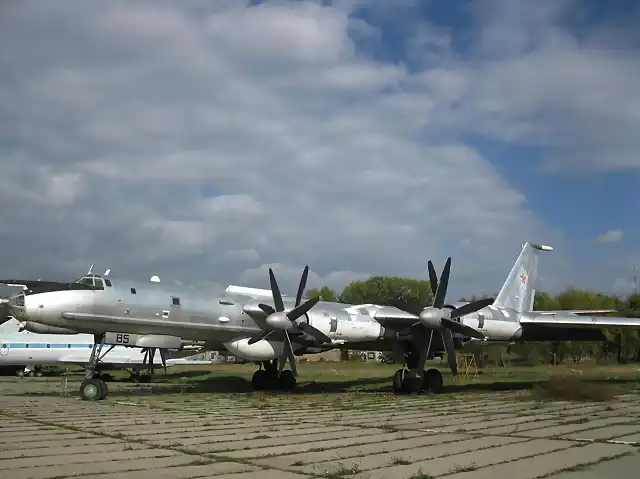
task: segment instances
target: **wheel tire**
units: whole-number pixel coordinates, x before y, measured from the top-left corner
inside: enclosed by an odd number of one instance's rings
[[[279,381],[279,385],[282,390],[286,391],[290,391],[295,388],[297,382],[291,370],[284,370],[280,376]]]
[[[406,371],[403,382],[403,387],[404,391],[408,394],[418,393],[422,392],[424,383],[424,379],[422,375],[417,373],[414,371]]]
[[[106,399],[106,398],[108,395],[108,388],[107,384],[104,380],[100,380],[101,393],[99,399],[102,400]]]
[[[30,371],[29,371],[28,375],[29,377],[33,377],[35,376],[35,372],[32,370]]]
[[[269,377],[268,373],[264,370],[257,370],[252,377],[252,385],[254,389],[258,391],[267,389],[269,381]]]
[[[82,382],[80,389],[80,395],[83,400],[90,401],[95,401],[100,400],[102,395],[103,391],[100,380],[94,379],[87,379]]]
[[[398,393],[402,393],[403,391],[403,370],[399,368],[394,374],[392,378],[392,384],[393,392],[397,394]]]
[[[441,392],[443,388],[443,378],[441,373],[436,369],[431,369],[426,372],[424,378],[425,388],[433,393],[437,394]]]

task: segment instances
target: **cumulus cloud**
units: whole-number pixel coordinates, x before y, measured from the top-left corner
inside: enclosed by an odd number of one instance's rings
[[[619,229],[613,229],[615,230],[610,230],[604,233],[596,238],[596,242],[601,244],[606,243],[617,243],[621,241],[623,236],[623,230]]]
[[[113,268],[113,274],[143,279],[155,274],[188,284],[202,282],[268,287],[267,267],[273,264],[284,288],[294,290],[305,263],[313,270],[309,285],[337,287],[374,273],[426,277],[424,266],[429,259],[442,266],[447,255],[454,256],[452,295],[499,289],[522,242],[530,239],[562,244],[566,238],[535,215],[521,192],[514,188],[468,138],[475,136],[548,146],[560,164],[591,167],[638,166],[637,114],[629,98],[637,91],[639,57],[626,50],[612,56],[594,40],[575,42],[555,24],[560,7],[550,3],[534,15],[522,5],[490,11],[483,1],[472,12],[478,23],[479,46],[463,56],[454,51],[452,33],[414,18],[403,45],[405,61],[391,61],[375,53],[381,47],[385,2],[268,2],[253,7],[241,1],[191,2],[100,2],[61,0],[52,5],[47,2],[11,2],[4,6],[0,22],[4,49],[0,49],[0,199],[2,203],[0,263],[5,275],[73,277],[80,275],[91,262]],[[415,2],[404,2],[399,12],[411,12]],[[558,266],[544,263],[546,272]]]

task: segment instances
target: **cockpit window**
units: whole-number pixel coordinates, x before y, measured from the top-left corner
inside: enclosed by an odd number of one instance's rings
[[[94,282],[93,281],[93,277],[83,277],[77,282],[79,283],[86,284],[92,286],[93,286]]]
[[[102,279],[95,277],[97,278],[93,278],[94,282],[94,286],[96,289],[100,289],[103,290],[104,288],[104,284]]]
[[[112,284],[110,280],[109,279],[105,279],[104,281],[107,287],[112,287]]]

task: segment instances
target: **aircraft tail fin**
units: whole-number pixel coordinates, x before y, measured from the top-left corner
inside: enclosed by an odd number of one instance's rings
[[[549,246],[526,242],[523,247],[498,295],[495,300],[494,306],[515,309],[519,311],[531,311],[533,308],[533,304],[535,293],[535,286],[537,278],[538,258],[540,251],[553,251],[553,247]]]

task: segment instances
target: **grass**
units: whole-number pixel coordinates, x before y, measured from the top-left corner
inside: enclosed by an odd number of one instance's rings
[[[547,392],[549,380],[557,376],[564,378],[581,378],[584,382],[613,382],[618,384],[618,389],[630,389],[640,384],[640,373],[635,365],[600,365],[585,361],[579,364],[527,366],[489,367],[479,372],[478,379],[453,378],[445,362],[430,361],[426,367],[435,367],[442,373],[446,392],[517,391],[537,390],[534,394],[551,398],[552,394]],[[298,362],[298,385],[291,394],[315,394],[349,392],[356,393],[387,392],[391,390],[391,376],[402,365],[360,361],[332,362],[328,361],[316,362]],[[124,395],[141,395],[147,392],[156,396],[165,389],[167,393],[183,392],[190,393],[250,393],[267,396],[279,395],[283,393],[254,393],[251,383],[251,378],[257,367],[252,364],[239,364],[222,363],[210,365],[178,366],[170,368],[167,374],[160,370],[156,372],[152,393],[144,384],[134,390],[117,393]],[[117,381],[125,381],[128,377],[127,372],[112,372]]]

